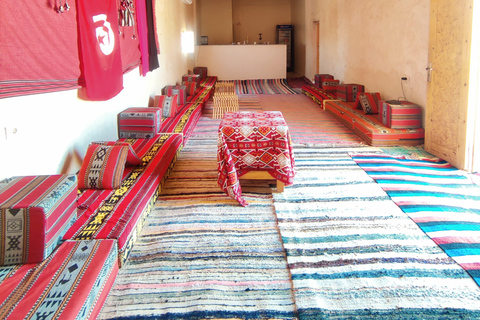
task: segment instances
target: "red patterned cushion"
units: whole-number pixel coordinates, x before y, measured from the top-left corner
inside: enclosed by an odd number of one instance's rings
[[[165,117],[174,117],[176,114],[178,110],[177,95],[168,96],[166,95],[156,95],[155,98],[154,106],[162,109],[162,116]]]
[[[193,73],[196,74],[200,75],[200,79],[203,80],[207,78],[207,67],[196,67],[193,69]]]
[[[78,189],[115,189],[119,187],[121,182],[122,176],[124,170],[128,152],[128,148],[124,146],[106,146],[93,144],[89,146],[80,170],[78,177]]]
[[[322,84],[322,90],[327,93],[335,96],[336,98],[337,89],[337,85],[339,85],[340,81],[335,79],[326,79]]]
[[[380,93],[360,93],[357,100],[359,101],[362,108],[365,114],[378,114],[379,107],[379,101],[381,100],[381,96]]]
[[[8,178],[0,182],[0,265],[27,264],[37,263],[47,258],[57,247],[61,242],[62,237],[75,221],[76,217],[77,179],[76,175],[45,175],[43,176],[25,176]]]
[[[318,88],[322,88],[322,85],[324,81],[328,81],[328,79],[334,79],[334,76],[329,74],[315,74],[315,84],[314,86]]]
[[[190,73],[189,74],[182,76],[182,81],[183,83],[190,82],[200,83],[201,80],[200,75],[191,73]]]
[[[170,96],[177,95],[177,103],[178,105],[182,105],[186,103],[186,87],[183,85],[171,85],[163,88],[162,93],[164,95]]]
[[[184,82],[183,84],[186,88],[186,92],[187,96],[193,96],[197,87],[197,83],[195,82]]]
[[[126,165],[132,166],[136,166],[141,164],[142,162],[141,158],[139,157],[133,149],[130,143],[126,142],[116,141],[99,141],[97,142],[92,142],[91,144],[110,146],[124,146],[128,148],[128,151],[126,161]]]
[[[119,113],[117,117],[118,133],[119,138],[150,139],[155,137],[161,131],[162,121],[161,108],[149,107],[131,107]]]

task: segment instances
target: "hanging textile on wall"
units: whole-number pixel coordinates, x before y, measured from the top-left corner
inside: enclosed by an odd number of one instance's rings
[[[141,69],[142,76],[145,76],[147,72],[155,70],[159,66],[157,52],[156,32],[154,28],[153,15],[153,9],[152,0],[136,0],[137,27],[140,45],[140,50],[142,58]]]
[[[148,46],[149,54],[149,70],[152,71],[159,67],[157,41],[155,25],[154,6],[153,0],[146,0],[147,18],[148,31],[148,35],[149,47]]]
[[[142,76],[143,75],[144,77],[149,70],[148,60],[149,62],[148,43],[148,33],[147,24],[146,9],[146,5],[145,0],[136,0],[135,4],[137,20],[137,28],[139,41],[139,45],[141,54],[141,65],[140,67]]]
[[[65,90],[78,89],[81,85],[78,58],[76,9],[73,0],[68,3],[69,10],[65,10],[65,2],[62,3],[63,13],[58,13],[60,2],[50,1],[51,6],[46,5],[46,1],[34,0],[28,1],[28,5],[19,5],[19,1],[7,0],[0,0],[0,98]]]
[[[93,0],[82,0],[77,2],[78,10],[78,23],[80,50],[80,57],[82,72],[85,82],[86,95],[89,100],[107,100],[117,95],[123,88],[123,77],[119,36],[117,0],[111,0],[101,1]]]
[[[0,0],[0,99],[17,96],[77,89],[85,86],[85,80],[81,68],[77,18],[77,2],[73,0],[53,0],[46,2],[42,0],[29,0],[28,5],[22,6],[20,11],[18,0]],[[120,27],[120,45],[122,68],[123,73],[129,72],[139,66],[141,61],[138,38],[136,34],[136,20],[133,26]],[[118,11],[111,22],[118,27]],[[130,16],[135,20],[135,15]],[[106,1],[95,1],[101,3]]]
[[[120,0],[119,11],[119,25],[120,31],[121,53],[124,73],[129,71],[141,65],[141,58],[139,38],[137,35],[137,18],[134,0]]]

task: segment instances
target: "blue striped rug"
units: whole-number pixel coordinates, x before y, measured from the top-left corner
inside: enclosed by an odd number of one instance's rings
[[[274,204],[293,282],[295,298],[299,319],[480,319],[480,290],[470,276],[421,231],[418,227],[362,169],[347,154],[355,149],[342,148],[325,149],[295,148],[297,174],[294,185],[287,188],[283,194],[274,194]],[[377,152],[366,147],[358,150]]]
[[[244,195],[250,205],[245,209],[221,191],[217,184],[216,139],[194,140],[189,141],[182,151],[154,209],[150,214],[140,236],[132,250],[127,263],[120,271],[113,289],[99,319],[294,319],[295,307],[290,278],[278,228],[271,194],[258,192],[252,187],[250,193],[244,191]]]
[[[476,282],[480,285],[480,189],[464,172],[457,169],[445,161],[429,161],[398,158],[387,155],[358,155],[353,155],[353,160],[369,174],[387,193],[392,199],[424,232],[473,277]]]

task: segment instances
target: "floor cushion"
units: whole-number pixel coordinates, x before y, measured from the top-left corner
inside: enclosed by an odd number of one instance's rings
[[[88,241],[67,241],[61,244],[53,254],[41,263],[0,267],[0,319],[96,319],[110,291],[118,272],[116,240],[90,240]]]
[[[0,182],[0,265],[6,265],[32,263],[40,262],[48,257],[60,243],[63,236],[76,219],[77,179],[75,175],[46,175],[42,176],[25,176],[6,179]]]

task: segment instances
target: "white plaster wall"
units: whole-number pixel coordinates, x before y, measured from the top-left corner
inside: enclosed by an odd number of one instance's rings
[[[147,106],[150,88],[149,77],[138,77],[138,68],[124,75],[124,89],[115,97],[105,102],[91,102],[77,99],[77,90],[73,90],[51,93],[10,98],[0,100],[0,128],[2,129],[0,149],[0,179],[11,176],[54,174],[60,173],[65,157],[75,148],[83,156],[89,143],[93,141],[118,139],[117,134],[116,117],[118,113],[130,106]],[[7,138],[5,139],[5,128],[7,128]],[[15,128],[17,133],[12,133]]]
[[[403,96],[400,77],[404,75],[408,76],[410,80],[404,83],[404,91],[407,99],[420,105],[425,109],[426,103],[426,94],[427,78],[425,69],[428,61],[429,7],[429,0],[324,0],[320,1],[306,0],[306,25],[311,25],[316,18],[320,21],[320,73],[327,73],[332,74],[343,83],[359,83],[365,85],[367,91],[380,92],[385,99],[396,99]],[[315,64],[309,62],[314,56],[310,45],[306,55],[307,59],[305,75],[313,80],[315,72]],[[312,32],[313,28],[306,28],[306,37],[313,40],[314,36],[307,34]]]
[[[194,23],[193,14],[195,5],[185,5],[181,1],[157,0],[156,7],[160,47],[161,53],[159,57],[160,68],[141,77],[137,68],[124,76],[124,89],[115,97],[107,101],[97,102],[84,101],[77,98],[77,90],[0,99],[0,179],[12,176],[28,175],[56,174],[61,172],[67,154],[75,148],[83,156],[89,143],[93,141],[118,139],[116,120],[117,114],[128,107],[138,107],[149,106],[155,94],[159,94],[163,86],[180,82],[183,74],[193,67],[193,54],[181,54],[180,33],[185,30],[193,30]],[[5,127],[7,132],[7,138],[5,138]],[[18,130],[14,135],[13,129]]]
[[[274,44],[272,45],[258,44],[256,45],[215,45],[201,46],[197,47],[198,53],[195,65],[204,66],[208,68],[208,73],[217,76],[219,80],[238,80],[261,79],[285,79],[287,75],[286,55],[287,45]]]
[[[156,0],[157,26],[157,30],[160,49],[159,61],[160,67],[160,71],[154,74],[155,83],[154,94],[161,94],[161,89],[167,85],[180,84],[182,75],[186,74],[189,70],[193,70],[195,53],[186,54],[181,52],[181,35],[183,31],[195,31],[195,15],[194,4],[188,5],[178,0]]]

